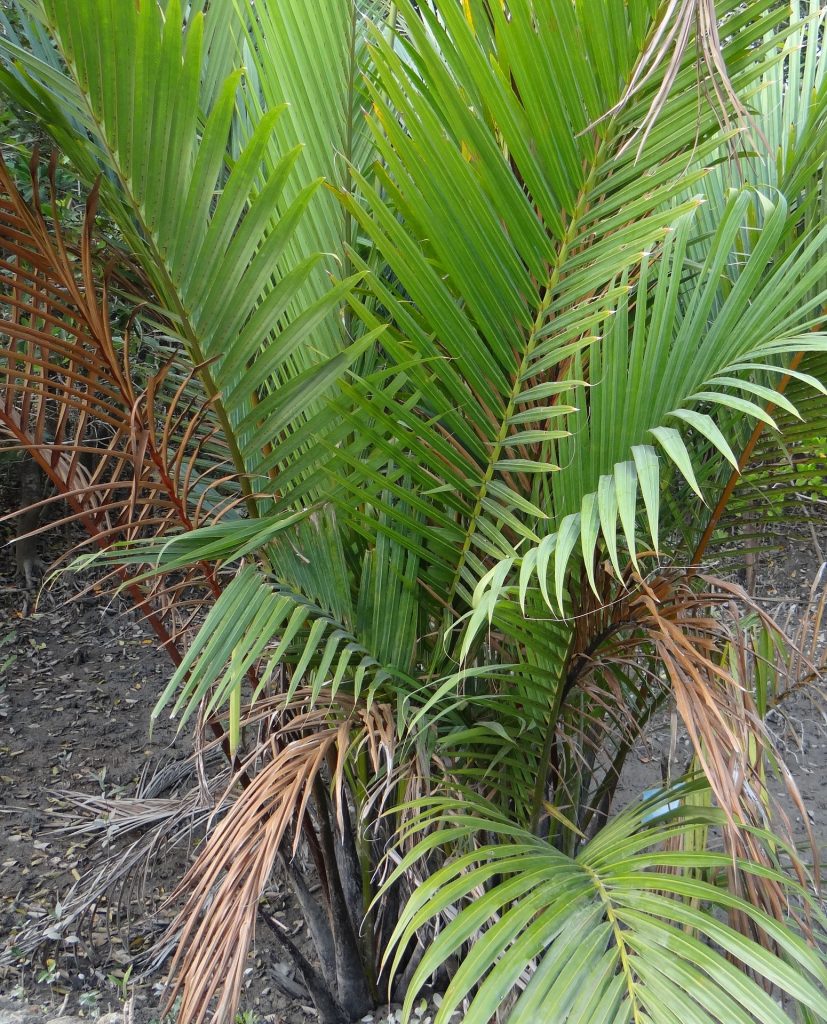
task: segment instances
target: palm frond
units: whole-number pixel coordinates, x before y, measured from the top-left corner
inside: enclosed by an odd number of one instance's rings
[[[400,873],[430,855],[435,841],[459,850],[418,888],[406,906],[391,942],[397,955],[422,928],[441,925],[429,940],[407,996],[404,1012],[409,1014],[422,984],[449,956],[466,951],[442,1000],[435,1024],[445,1022],[460,1005],[469,1024],[487,1022],[497,1011],[506,1012],[509,1023],[536,1021],[541,1014],[557,1021],[636,1020],[668,1024],[679,1020],[764,1022],[774,1024],[790,1020],[762,987],[727,960],[728,953],[747,965],[754,974],[790,994],[819,1017],[825,1015],[823,959],[801,937],[713,882],[718,873],[733,867],[729,854],[695,851],[688,858],[663,840],[688,838],[695,828],[722,823],[720,813],[691,800],[699,784],[685,783],[633,807],[617,817],[573,859],[516,827],[490,804],[434,798],[408,826],[408,835],[424,834],[396,870]],[[778,871],[740,859],[738,869],[762,884],[789,886],[790,898],[810,904],[810,896]],[[766,947],[745,937],[717,917],[720,910],[744,914],[770,939]],[[758,837],[771,847],[775,840],[766,832]]]
[[[216,508],[231,509],[239,494],[229,457],[218,434],[211,404],[193,381],[191,373],[166,360],[139,391],[130,368],[131,339],[115,336],[109,317],[107,289],[93,242],[95,192],[90,196],[80,245],[71,245],[57,222],[48,222],[38,205],[28,206],[0,161],[0,252],[2,259],[0,294],[3,310],[0,373],[3,394],[0,420],[16,444],[29,450],[55,486],[57,497],[69,503],[69,518],[81,521],[95,547],[145,537],[160,537],[198,526],[202,516]],[[172,606],[134,588],[132,593],[160,627],[166,643],[179,632]],[[207,593],[215,583],[203,567],[192,566],[180,585]],[[33,195],[40,194],[36,176]]]
[[[62,792],[58,795],[69,804],[70,810],[55,812],[57,832],[70,835],[82,842],[91,838],[100,840],[90,848],[90,865],[68,892],[62,894],[60,921],[28,921],[13,936],[14,955],[33,955],[44,943],[74,935],[94,946],[104,922],[107,934],[127,936],[137,914],[146,914],[156,910],[164,900],[153,892],[153,866],[161,863],[175,851],[185,850],[207,824],[213,813],[215,800],[225,789],[231,769],[209,764],[209,779],[173,796],[152,796],[151,786],[140,785],[135,797],[112,799],[82,793]],[[149,971],[163,963],[169,953],[157,947],[141,957]],[[181,775],[196,772],[192,760],[188,759]]]
[[[204,55],[204,14],[195,13],[183,33],[181,4],[174,0],[163,10],[155,3],[122,6],[110,0],[97,0],[78,17],[73,5],[45,0],[31,8],[58,50],[65,70],[60,71],[0,38],[0,52],[22,69],[22,79],[7,69],[3,82],[21,103],[51,125],[53,137],[90,184],[100,175],[101,201],[137,257],[211,399],[252,513],[251,471],[265,474],[261,450],[327,391],[335,378],[362,350],[342,345],[313,352],[307,342],[335,312],[353,282],[317,291],[298,309],[293,304],[320,260],[319,251],[302,242],[301,225],[321,181],[295,177],[301,146],[274,154],[271,139],[286,106],[261,110],[230,169],[225,156],[241,87],[242,74],[236,69],[223,80],[203,125],[200,118],[200,84]],[[114,61],[110,41],[115,34],[129,45],[129,53]],[[151,79],[157,84],[151,104],[146,83]],[[264,432],[260,424],[269,417],[273,421]]]
[[[294,829],[294,853],[300,837],[299,828],[315,790],[324,785],[323,772],[331,765],[329,781],[337,801],[341,801],[346,753],[361,731],[387,733],[388,709],[378,704],[369,707],[347,700],[308,710],[308,694],[300,693],[294,701],[277,700],[255,710],[255,717],[277,717],[261,748],[250,755],[250,766],[264,754],[270,755],[215,829],[203,851],[182,882],[177,895],[187,895],[184,908],[169,929],[176,938],[176,953],[171,970],[174,980],[167,998],[170,1006],[180,993],[182,1019],[201,1024],[215,993],[220,993],[215,1012],[221,1018],[237,1005],[259,901],[289,828]],[[384,758],[386,751],[376,747],[376,756]]]
[[[710,474],[709,460],[735,465],[734,438],[727,439],[727,410],[776,426],[765,406],[770,403],[796,418],[796,407],[773,385],[788,370],[775,362],[801,349],[824,350],[824,335],[805,331],[818,321],[824,294],[812,295],[812,283],[819,273],[810,258],[825,245],[822,233],[803,241],[785,261],[774,258],[786,228],[786,203],[769,206],[759,242],[748,256],[731,290],[723,297],[719,292],[720,275],[750,200],[745,193],[732,197],[693,289],[683,298],[679,286],[686,271],[693,220],[683,219],[665,245],[650,285],[648,261],[643,264],[632,307],[624,297],[600,347],[593,348],[587,368],[596,386],[576,389],[574,400],[578,410],[564,419],[569,435],[556,442],[558,460],[570,468],[552,479],[550,487],[558,528],[522,557],[521,596],[530,578],[536,574],[545,597],[552,582],[556,607],[562,611],[566,572],[576,549],[589,567],[601,536],[617,567],[618,533],[622,534],[631,557],[639,545],[637,520],[640,495],[651,546],[660,548],[661,494],[677,473],[701,502],[706,497],[696,475],[696,466]],[[800,382],[823,394],[823,385],[810,374]],[[516,579],[505,576],[498,584],[516,589]],[[654,439],[666,457],[665,469],[653,444]],[[578,362],[579,377],[586,368]],[[698,457],[698,443],[706,461]],[[653,395],[651,381],[659,382]]]
[[[374,138],[384,163],[377,188],[355,175],[367,201],[343,198],[387,259],[399,282],[396,289],[373,277],[370,285],[399,330],[382,338],[390,367],[360,382],[352,397],[361,407],[352,420],[360,438],[372,430],[373,444],[345,454],[351,472],[344,486],[376,494],[380,479],[406,474],[417,484],[423,515],[440,529],[411,540],[440,583],[440,591],[468,603],[494,560],[538,558],[544,572],[553,553],[553,587],[559,605],[569,558],[584,543],[587,564],[601,531],[616,550],[617,516],[634,552],[639,489],[649,530],[658,543],[659,463],[653,440],[697,488],[687,444],[666,417],[675,412],[730,457],[731,452],[706,409],[718,402],[754,411],[754,386],[742,378],[735,396],[725,382],[737,351],[717,346],[717,367],[695,359],[704,314],[719,313],[718,282],[750,200],[731,198],[711,258],[704,263],[685,324],[678,282],[694,265],[692,211],[701,199],[674,205],[687,186],[688,164],[717,153],[720,143],[714,114],[701,110],[697,136],[693,68],[683,66],[672,87],[674,118],[654,126],[638,162],[622,147],[646,98],[643,94],[589,133],[593,109],[612,107],[640,60],[636,42],[655,26],[631,28],[623,15],[616,18],[611,74],[597,76],[571,65],[590,53],[579,15],[552,4],[536,9],[527,4],[468,18],[453,8],[406,19],[410,41],[395,49],[377,35]],[[764,240],[708,336],[707,356],[742,315],[750,325],[762,262],[766,271],[789,225],[782,199],[772,211],[763,204]],[[614,397],[631,369],[642,396],[647,373],[660,373],[656,394],[664,400],[646,424],[625,416],[623,444],[582,443],[604,420],[599,403]],[[619,363],[614,385],[596,388],[609,364],[612,335],[622,336],[629,309],[638,317],[638,335],[652,316],[674,340],[644,367]],[[761,77],[763,50],[742,50],[759,26],[765,34],[776,22],[756,9],[732,13],[732,30],[724,49],[742,89]],[[594,95],[572,89],[553,101],[540,102],[550,80],[589,82]],[[672,344],[681,346],[681,368],[698,365],[693,390],[678,395],[678,360],[667,359]],[[549,149],[562,132],[546,121],[553,110],[576,130],[563,148]],[[646,300],[653,275],[637,282],[649,263],[662,268],[660,295],[652,307]],[[772,337],[762,331],[742,353],[765,351]],[[799,262],[821,243],[812,239],[796,253]],[[688,179],[699,184],[707,169],[701,161]],[[796,332],[779,316],[779,340]]]

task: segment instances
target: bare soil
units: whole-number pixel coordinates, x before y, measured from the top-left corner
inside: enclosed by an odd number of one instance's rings
[[[59,831],[78,811],[68,791],[110,798],[134,795],[139,780],[162,765],[182,763],[190,751],[187,736],[177,737],[175,723],[161,717],[150,734],[150,717],[171,665],[152,634],[122,601],[93,593],[77,599],[77,582],[69,575],[35,595],[20,583],[10,548],[0,548],[0,957],[0,994],[42,1007],[45,1017],[71,1013],[91,1017],[121,1008],[127,998],[134,1024],[160,1020],[161,982],[138,978],[142,954],[151,948],[172,916],[164,904],[186,868],[188,849],[174,850],[154,866],[145,890],[127,892],[120,915],[104,905],[95,920],[67,929],[61,924],[75,884],[101,864],[107,852],[92,837]],[[263,934],[251,954],[243,1009],[273,1024],[301,1024],[317,1019],[312,1008],[282,994],[274,979],[292,972]],[[300,946],[308,943],[300,915],[276,880],[269,900]],[[33,925],[54,928],[55,939],[34,951],[17,948]]]

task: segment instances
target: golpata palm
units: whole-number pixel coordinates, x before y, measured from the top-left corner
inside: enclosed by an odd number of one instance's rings
[[[739,466],[765,481],[758,428],[796,429],[796,444],[823,433],[824,133],[827,106],[819,4],[642,0],[382,3],[212,0],[207,3],[27,0],[4,18],[2,90],[49,132],[92,191],[84,235],[74,241],[3,176],[3,428],[32,451],[105,562],[145,609],[178,666],[158,704],[225,751],[230,778],[205,846],[181,885],[171,976],[182,1022],[232,1018],[260,900],[277,861],[295,889],[319,956],[309,963],[262,906],[326,1023],[357,1017],[390,990],[410,1011],[426,983],[443,988],[438,1023],[460,1007],[465,1021],[774,1021],[827,1019],[819,914],[802,861],[767,829],[766,765],[774,761],[752,675],[775,630],[739,589],[702,569],[714,530],[748,502],[731,482]],[[695,747],[692,769],[674,788],[616,815],[611,804],[624,761],[650,716],[674,704]],[[111,325],[109,292],[141,292],[128,328]],[[96,247],[95,204],[117,228],[109,253]],[[104,449],[87,443],[92,422],[107,424]],[[113,255],[122,275],[105,286]]]

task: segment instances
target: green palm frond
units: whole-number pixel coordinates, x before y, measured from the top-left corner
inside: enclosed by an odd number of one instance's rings
[[[44,0],[31,8],[65,64],[61,71],[1,38],[4,87],[51,127],[53,137],[89,182],[101,175],[101,202],[133,249],[177,335],[195,365],[222,424],[243,484],[251,495],[250,474],[265,474],[254,486],[269,482],[261,448],[303,415],[362,349],[315,341],[326,324],[339,322],[335,313],[355,279],[332,287],[308,286],[322,258],[317,244],[309,244],[305,216],[320,191],[321,177],[301,177],[295,169],[303,151],[298,140],[277,153],[273,140],[287,109],[285,104],[258,111],[230,169],[225,154],[234,126],[236,106],[250,93],[235,69],[216,87],[214,102],[202,120],[200,87],[204,60],[204,15],[195,13],[183,34],[179,0],[171,0],[163,13],[156,4],[124,5],[98,0],[79,9],[60,0]],[[111,38],[121,38],[129,51],[114,59]],[[271,417],[267,432],[260,424]]]
[[[593,348],[587,369],[594,386],[577,389],[573,400],[578,410],[563,419],[569,435],[557,441],[556,460],[568,468],[551,479],[550,492],[558,528],[524,555],[519,590],[522,602],[533,573],[547,597],[551,580],[556,606],[563,612],[566,572],[577,547],[590,573],[600,535],[619,574],[618,532],[632,558],[641,544],[637,514],[641,496],[647,537],[656,550],[662,545],[662,492],[676,470],[699,501],[715,497],[715,487],[703,492],[696,476],[698,449],[733,467],[738,437],[727,437],[727,410],[776,426],[765,407],[770,402],[791,416],[798,415],[790,400],[773,389],[785,367],[776,361],[804,348],[824,350],[824,335],[804,332],[819,320],[826,292],[812,293],[821,273],[812,255],[822,251],[826,237],[822,231],[801,242],[785,260],[774,259],[788,223],[785,202],[765,206],[765,221],[759,238],[730,289],[720,290],[721,275],[752,198],[747,192],[732,196],[691,290],[679,287],[690,261],[694,222],[689,215],[678,222],[654,268],[645,259],[634,294],[622,298],[601,345]],[[799,382],[823,394],[824,388],[813,375],[800,375]],[[575,360],[574,374],[583,377],[586,367]],[[517,582],[501,578],[500,587]]]
[[[159,540],[122,547],[84,560],[139,566],[144,572],[129,579],[141,583],[192,565],[242,563],[242,568],[223,587],[156,705],[155,719],[170,705],[173,717],[181,711],[180,728],[200,707],[209,715],[239,699],[244,685],[252,684],[251,707],[277,683],[289,701],[299,687],[307,687],[314,702],[323,690],[333,698],[344,684],[348,693],[365,696],[369,703],[389,680],[413,697],[418,687],[409,675],[417,620],[414,599],[415,565],[405,551],[386,542],[365,554],[357,607],[352,600],[342,539],[334,515],[302,512],[289,516],[250,520],[226,518],[220,523]],[[231,724],[231,746],[236,747],[239,737]]]
[[[757,203],[765,240],[725,304],[718,288],[750,200],[731,198],[691,299],[680,293],[680,280],[699,263],[691,214],[699,197],[675,205],[690,181],[701,183],[709,168],[690,161],[716,155],[720,145],[714,113],[696,110],[694,72],[688,60],[675,81],[671,119],[654,126],[638,161],[623,145],[645,107],[646,91],[588,135],[595,108],[615,105],[637,59],[635,30],[619,15],[610,41],[616,58],[611,74],[595,77],[571,64],[590,60],[580,13],[552,3],[540,13],[522,3],[505,15],[468,17],[453,8],[408,19],[411,43],[393,49],[380,35],[375,50],[376,147],[385,160],[377,189],[355,174],[367,200],[343,199],[391,265],[399,287],[373,277],[371,287],[398,327],[382,339],[390,367],[359,383],[352,397],[361,408],[353,420],[358,437],[374,432],[372,451],[354,447],[345,456],[352,471],[345,487],[374,493],[387,475],[409,474],[419,487],[424,514],[439,526],[431,537],[416,538],[418,556],[429,561],[442,591],[468,602],[494,559],[538,559],[543,569],[553,555],[553,589],[559,606],[571,552],[585,544],[586,565],[602,532],[617,563],[617,515],[633,554],[637,546],[638,489],[656,547],[660,512],[659,462],[653,440],[697,490],[692,456],[676,427],[682,419],[731,459],[732,453],[710,413],[723,403],[760,416],[754,383],[726,384],[732,353],[716,343],[743,316],[749,320],[761,272],[767,270],[789,227],[784,203]],[[611,388],[600,384],[611,337],[620,335],[633,300],[640,337],[648,317],[659,316],[683,359],[703,369],[691,391],[678,394],[677,367],[666,377],[669,347],[653,347],[633,386],[648,396],[653,383],[644,374],[660,373],[653,391],[664,400],[644,422],[624,416],[623,443],[583,445],[584,430],[601,430],[600,404]],[[726,52],[744,89],[776,58],[772,43],[752,51],[753,30],[772,28],[753,11],[735,13]],[[571,72],[553,79],[591,83],[541,102],[557,60]],[[718,331],[708,330],[707,364],[693,360],[705,316],[721,316]],[[795,328],[778,317],[779,337],[806,330],[806,311]],[[654,306],[647,305],[647,288],[665,264]],[[561,128],[547,121],[557,115],[574,127],[556,149]],[[757,352],[770,338],[764,331],[740,352]],[[648,280],[636,280],[651,262]]]
[[[720,814],[692,798],[703,786],[683,783],[621,813],[573,858],[515,826],[489,803],[438,798],[422,803],[402,834],[410,846],[394,874],[413,869],[427,872],[400,917],[391,945],[397,958],[420,929],[434,929],[407,996],[404,1011],[409,1016],[421,986],[450,956],[462,956],[434,1021],[440,1024],[462,1005],[467,1024],[488,1022],[498,1010],[512,1024],[546,1020],[558,1022],[639,1021],[663,1024],[679,1021],[781,1024],[791,1019],[754,979],[741,973],[727,958],[731,955],[747,965],[752,973],[791,995],[822,1020],[827,1012],[823,988],[827,975],[822,959],[793,928],[785,928],[714,882],[733,865],[729,854],[681,849],[697,829],[720,825]],[[774,868],[740,861],[737,869],[760,883],[780,885],[819,916],[806,893]],[[766,938],[766,946],[745,937],[721,919],[720,913],[743,913]],[[436,844],[454,852],[437,871],[426,868]]]

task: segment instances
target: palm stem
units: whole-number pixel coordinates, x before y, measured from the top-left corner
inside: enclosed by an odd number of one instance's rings
[[[321,1024],[350,1024],[351,1018],[333,996],[324,979],[280,926],[278,921],[261,905],[258,910],[279,945],[284,948],[299,971],[317,1010]]]
[[[375,998],[377,995],[375,932],[375,916],[372,908],[373,898],[371,849],[367,834],[368,824],[363,818],[361,806],[357,806],[356,832],[359,864],[361,873],[362,911],[363,916],[361,928],[363,936],[364,958],[368,981]],[[358,754],[357,765],[361,805],[368,794],[370,781],[367,750],[362,749]]]

